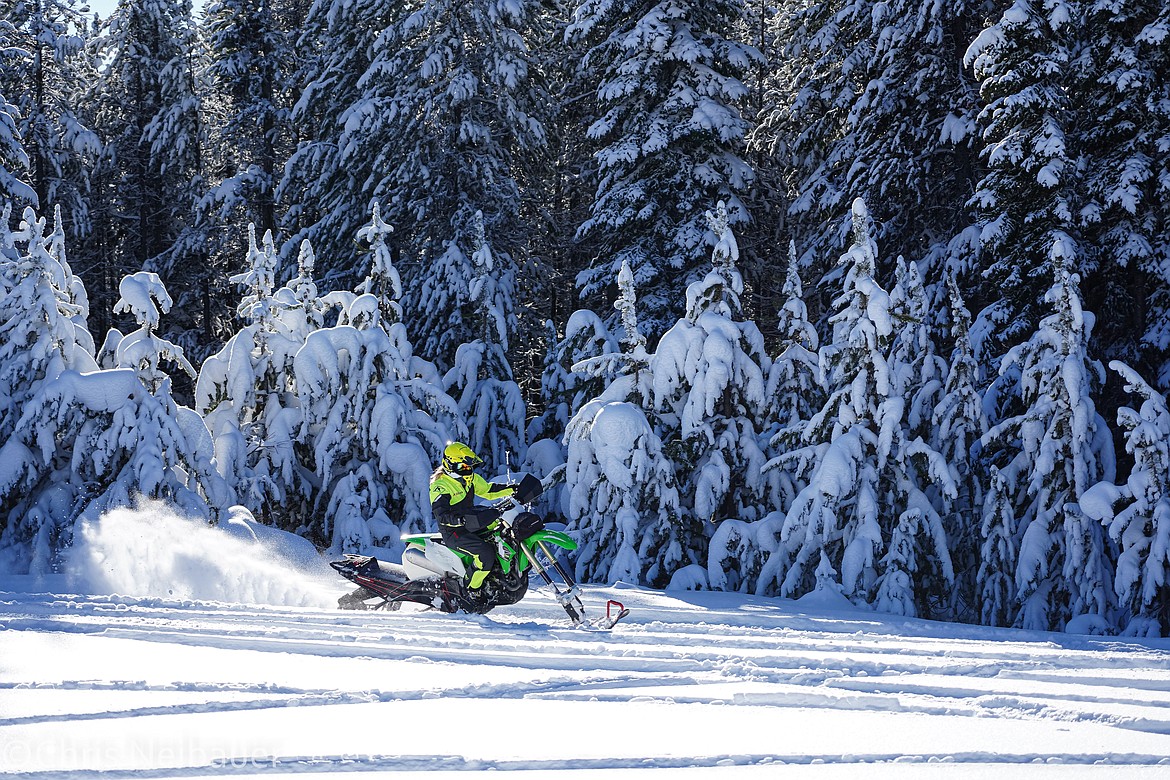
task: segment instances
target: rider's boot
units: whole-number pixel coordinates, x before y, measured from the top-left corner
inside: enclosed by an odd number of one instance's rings
[[[439,603],[435,605],[442,611],[448,613],[454,613],[462,606],[465,599],[463,583],[461,577],[448,576],[443,578],[440,584],[438,597]]]

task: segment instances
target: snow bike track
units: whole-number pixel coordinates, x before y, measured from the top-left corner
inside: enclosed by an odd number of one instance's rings
[[[198,777],[230,771],[245,774],[388,772],[426,777],[467,770],[633,773],[665,768],[718,777],[761,776],[781,764],[819,778],[858,770],[966,776],[1016,769],[1023,777],[1070,765],[1096,776],[1162,776],[1170,761],[1170,645],[954,626],[853,611],[817,611],[800,603],[738,596],[592,588],[584,597],[595,615],[612,596],[634,611],[611,632],[569,628],[561,608],[541,593],[485,616],[450,616],[432,612],[345,612],[317,607],[259,606],[171,599],[0,592],[0,771],[35,778],[127,777]]]

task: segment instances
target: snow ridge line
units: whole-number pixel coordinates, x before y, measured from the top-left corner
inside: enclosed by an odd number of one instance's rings
[[[265,694],[272,698],[171,705],[87,713],[66,713],[50,715],[0,718],[0,726],[126,718],[159,715],[199,714],[281,708],[417,701],[434,699],[435,691],[423,689],[415,690],[313,691],[269,685],[207,684],[153,685],[140,681],[65,681],[55,684],[26,684],[0,683],[0,690],[33,690],[240,693]],[[550,696],[562,691],[589,692],[635,684],[641,687],[651,686],[654,681],[637,678],[604,678],[583,681],[577,678],[559,678],[551,680],[529,683],[484,684],[445,690],[443,694],[446,698],[499,700]],[[673,678],[659,681],[661,685],[685,685],[686,681]]]
[[[207,765],[139,770],[83,770],[28,772],[19,775],[30,780],[81,780],[97,777],[107,780],[140,780],[144,778],[193,778],[219,776],[226,774],[259,775],[270,773],[275,775],[381,771],[416,772],[540,771],[721,768],[828,765],[862,766],[887,764],[994,765],[1018,766],[1059,764],[1081,766],[1170,766],[1170,758],[1154,755],[1096,753],[1061,757],[1037,753],[1006,755],[983,752],[905,755],[894,753],[809,755],[733,754],[695,757],[671,756],[636,758],[591,758],[507,760],[471,759],[455,755],[405,755],[278,757],[246,757],[219,759]],[[10,773],[0,772],[0,778]]]

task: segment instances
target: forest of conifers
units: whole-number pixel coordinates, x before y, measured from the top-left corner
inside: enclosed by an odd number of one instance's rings
[[[211,0],[196,14],[188,0],[125,0],[101,19],[76,0],[0,0],[0,264],[0,565],[24,571],[56,567],[78,520],[139,495],[163,497],[210,517],[234,503],[335,551],[395,546],[398,533],[432,522],[422,491],[444,440],[467,438],[496,473],[532,469],[549,485],[543,510],[564,520],[583,543],[576,570],[586,579],[742,590],[791,597],[824,588],[884,611],[1000,625],[1153,634],[1170,632],[1170,222],[1170,9],[1160,0],[890,2],[550,0]],[[104,454],[83,463],[71,449]]]

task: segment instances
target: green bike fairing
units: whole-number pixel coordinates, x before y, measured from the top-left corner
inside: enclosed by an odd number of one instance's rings
[[[525,554],[519,556],[518,570],[523,571],[530,566],[530,560],[533,548],[540,542],[546,542],[570,551],[577,549],[578,545],[572,538],[563,532],[547,529],[542,529],[526,539],[521,545]],[[438,537],[430,534],[410,534],[401,536],[402,541],[408,544],[415,544],[424,547],[433,540],[441,543]],[[517,560],[517,551],[505,541],[503,547],[512,554],[499,556],[499,562],[504,573],[510,572],[513,560]],[[466,563],[470,563],[471,556],[459,550],[448,548]]]

